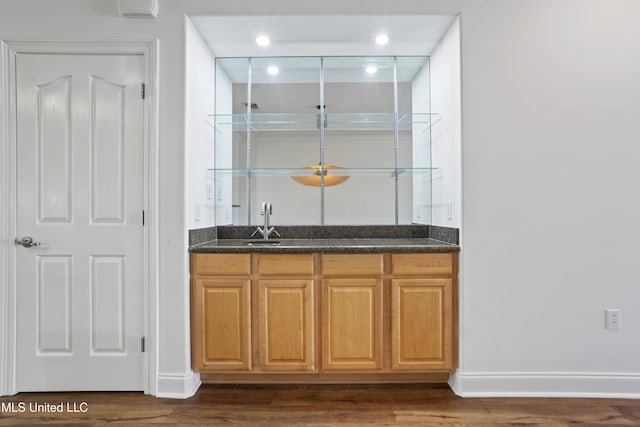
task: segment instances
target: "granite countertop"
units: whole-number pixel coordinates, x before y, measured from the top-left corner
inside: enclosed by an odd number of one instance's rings
[[[262,244],[250,245],[249,242],[261,242],[256,240],[238,239],[218,239],[193,245],[188,249],[193,253],[323,253],[383,253],[387,252],[398,253],[407,253],[460,252],[460,246],[430,238],[340,238],[320,239],[306,238],[304,239],[272,239],[279,244]]]
[[[191,230],[189,234],[189,251],[193,253],[358,253],[376,253],[393,252],[397,253],[436,252],[460,252],[458,229],[414,224],[410,225],[355,226],[278,226],[277,229],[282,236],[270,239],[279,243],[266,244],[258,240],[247,237],[255,232],[256,226],[222,226]],[[248,242],[256,242],[253,246]]]

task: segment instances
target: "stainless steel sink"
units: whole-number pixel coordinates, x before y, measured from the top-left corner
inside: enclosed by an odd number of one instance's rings
[[[270,240],[252,240],[254,241],[250,241],[246,242],[246,245],[251,246],[276,246],[280,245],[280,241]]]

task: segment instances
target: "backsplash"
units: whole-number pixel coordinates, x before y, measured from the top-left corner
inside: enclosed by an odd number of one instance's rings
[[[343,226],[277,226],[276,230],[280,233],[282,239],[328,239],[347,238],[351,239],[366,238],[430,238],[453,244],[459,244],[459,230],[455,228],[423,225],[365,225]],[[220,226],[189,230],[189,245],[191,246],[218,239],[249,239],[252,233],[256,230],[256,226]]]
[[[217,239],[216,231],[216,227],[206,227],[208,228],[193,229],[189,230],[189,247],[194,245],[211,241]]]
[[[429,237],[433,239],[448,243],[459,245],[459,229],[457,228],[435,226],[431,225],[433,226],[429,226]]]

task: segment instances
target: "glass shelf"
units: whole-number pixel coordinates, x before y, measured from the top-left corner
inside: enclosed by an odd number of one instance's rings
[[[324,169],[326,172],[326,176],[374,176],[387,175],[391,177],[398,175],[408,174],[406,175],[430,173],[438,168],[413,168],[409,167],[405,168],[395,168],[391,167],[385,168],[345,168],[337,167]],[[207,170],[212,173],[234,176],[303,176],[307,175],[314,176],[314,170],[303,167],[299,168],[236,168],[232,169],[228,168],[212,169]]]
[[[311,113],[266,113],[209,115],[207,122],[215,128],[219,130],[246,132],[249,127],[254,132],[267,131],[313,131],[318,132],[319,128],[318,116],[316,112]],[[396,120],[394,113],[346,113],[326,112],[326,121],[325,132],[338,131],[393,131]],[[438,119],[438,113],[399,113],[397,119],[398,131],[428,130]]]

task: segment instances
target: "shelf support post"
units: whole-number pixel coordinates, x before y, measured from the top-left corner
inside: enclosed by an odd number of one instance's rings
[[[246,147],[247,154],[246,156],[247,166],[247,225],[251,225],[252,195],[252,191],[251,152],[251,124],[252,112],[251,108],[252,102],[251,90],[252,82],[252,58],[249,56],[248,61],[247,90],[247,108],[246,112],[247,116],[246,125],[246,142],[247,148]]]
[[[321,225],[325,225],[325,168],[324,147],[325,131],[324,133],[325,120],[324,79],[325,81],[324,72],[324,57],[320,57],[320,107],[319,111],[320,117],[320,181],[320,219]]]
[[[398,89],[398,74],[397,70],[398,60],[397,56],[394,55],[393,74],[394,111],[394,186],[395,220],[395,224],[399,225],[399,172],[399,122],[398,124],[399,116]]]

